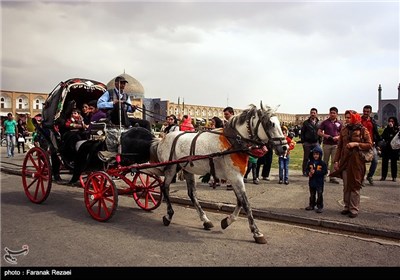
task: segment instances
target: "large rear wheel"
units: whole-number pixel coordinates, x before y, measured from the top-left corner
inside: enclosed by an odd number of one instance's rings
[[[114,182],[111,178],[107,173],[101,171],[97,171],[90,174],[87,179],[84,189],[84,199],[86,207],[88,211],[92,218],[98,221],[104,222],[110,219],[114,214],[118,205],[118,192]]]
[[[155,209],[159,207],[162,201],[162,196],[161,187],[163,182],[160,177],[144,173],[138,172],[134,175],[132,182],[135,187],[133,191],[133,197],[138,206],[146,211],[150,211]]]
[[[48,153],[42,149],[38,147],[34,147],[27,152],[23,162],[22,169],[22,181],[25,193],[28,198],[31,202],[39,204],[46,200],[50,192],[52,184],[52,173]]]

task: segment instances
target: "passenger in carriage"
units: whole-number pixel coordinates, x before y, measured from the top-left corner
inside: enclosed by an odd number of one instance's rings
[[[79,109],[73,109],[71,115],[67,120],[65,124],[65,126],[69,129],[75,129],[84,130],[88,128],[88,125],[85,124],[83,118],[80,113]]]
[[[92,114],[91,115],[90,123],[92,123],[100,121],[102,119],[106,119],[107,117],[106,111],[98,109],[97,105],[97,101],[95,100],[93,100],[88,103],[88,104]]]
[[[132,127],[137,124],[151,131],[151,127],[149,122],[147,120],[135,118],[128,118],[127,112],[134,113],[137,107],[131,103],[130,97],[124,91],[125,87],[128,82],[123,76],[119,76],[115,78],[115,88],[107,91],[100,97],[97,103],[97,108],[107,110],[107,114],[110,121],[115,125],[119,125],[119,113],[121,110],[121,124],[126,127]]]
[[[88,125],[85,125],[79,109],[73,108],[70,117],[66,120],[65,125],[65,131],[61,135],[62,142],[61,140],[60,150],[63,155],[64,159],[68,161],[73,161],[75,152],[76,152],[75,147],[76,143],[82,140],[87,140],[88,136],[87,131]]]
[[[82,107],[82,115],[84,124],[89,125],[91,120],[92,112],[90,107],[88,103],[84,103]]]
[[[90,136],[95,129],[93,129],[95,123],[100,122],[104,122],[107,120],[107,116],[106,112],[103,111],[105,110],[99,110],[97,107],[97,101],[95,100],[93,100],[88,103],[89,108],[91,112],[91,117],[89,126],[87,130],[87,134]]]

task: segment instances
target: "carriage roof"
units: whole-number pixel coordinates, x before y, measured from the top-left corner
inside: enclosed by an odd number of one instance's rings
[[[80,109],[84,103],[87,103],[92,100],[98,100],[107,89],[105,84],[91,79],[81,78],[72,78],[60,83],[54,88],[45,101],[42,113],[43,120],[42,124],[46,126],[53,126],[56,120],[61,117],[67,117],[68,112],[71,103],[76,103],[73,105]]]

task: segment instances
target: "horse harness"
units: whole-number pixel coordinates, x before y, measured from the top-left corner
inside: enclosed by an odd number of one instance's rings
[[[180,160],[186,159],[186,165],[194,166],[193,161],[195,160],[204,158],[204,156],[196,156],[195,151],[197,140],[200,135],[204,133],[211,133],[225,136],[231,145],[229,149],[224,151],[210,154],[205,157],[209,159],[210,170],[210,174],[216,179],[214,157],[219,157],[228,154],[246,152],[244,153],[251,154],[251,149],[260,149],[260,147],[265,145],[265,143],[261,141],[256,140],[247,138],[243,138],[232,126],[228,126],[223,129],[223,132],[217,131],[207,131],[191,132],[187,131],[180,134],[175,138],[172,144],[169,159],[170,163],[173,159],[173,151],[175,150],[178,139],[183,135],[187,133],[197,133],[193,139],[191,143],[189,156],[183,158]],[[256,138],[251,132],[250,137],[252,138]],[[261,122],[259,121],[257,124],[257,129]],[[248,129],[250,132],[250,127],[248,122]],[[251,145],[247,144],[251,142]]]

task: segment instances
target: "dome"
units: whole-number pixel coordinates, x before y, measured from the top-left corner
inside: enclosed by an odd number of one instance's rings
[[[128,82],[128,83],[125,87],[124,93],[125,92],[126,93],[133,98],[144,98],[144,89],[141,83],[137,80],[131,76],[125,73],[118,75],[124,77]],[[107,89],[114,89],[115,87],[114,81],[117,76],[114,76],[107,84]]]

